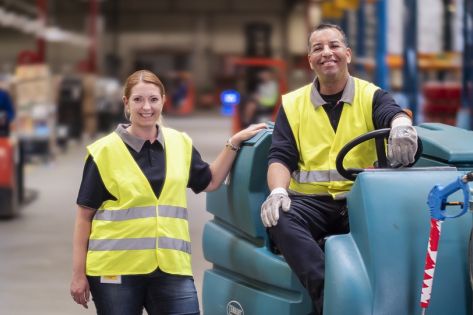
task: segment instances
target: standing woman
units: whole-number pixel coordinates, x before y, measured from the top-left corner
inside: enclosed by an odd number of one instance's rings
[[[126,114],[132,124],[118,126],[115,131],[88,146],[88,153],[77,202],[78,206],[73,241],[73,273],[70,291],[74,301],[86,308],[91,292],[98,314],[129,315],[142,314],[144,307],[148,314],[199,314],[199,307],[191,269],[191,251],[186,194],[186,187],[190,188],[196,193],[216,190],[230,170],[240,144],[265,128],[264,124],[253,125],[233,135],[215,161],[210,165],[203,161],[199,153],[192,145],[192,141],[186,134],[163,126],[159,122],[165,98],[164,86],[157,76],[145,69],[130,75],[125,83],[123,100]]]

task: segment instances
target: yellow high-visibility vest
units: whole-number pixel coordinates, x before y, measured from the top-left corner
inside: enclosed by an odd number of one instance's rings
[[[300,158],[298,162],[298,170],[292,173],[289,190],[299,194],[314,195],[330,195],[336,199],[343,198],[354,183],[342,177],[336,170],[336,157],[343,146],[356,137],[374,129],[372,118],[372,103],[374,94],[378,87],[364,80],[353,78],[355,91],[353,104],[344,104],[336,134],[331,126],[329,118],[322,106],[314,106],[310,98],[312,83],[283,96],[283,107],[294,135]],[[345,168],[365,168],[373,166],[376,156],[374,141],[368,141],[356,147],[347,154],[344,163]]]
[[[108,200],[103,203],[94,216],[89,241],[86,263],[86,275],[95,276],[149,274],[158,267],[167,274],[192,275],[191,264],[191,250],[186,193],[192,153],[192,141],[187,135],[169,128],[160,127],[165,143],[165,178],[162,191],[158,200],[149,182],[117,133],[112,133],[88,146],[88,152],[93,157],[106,188],[118,200]]]

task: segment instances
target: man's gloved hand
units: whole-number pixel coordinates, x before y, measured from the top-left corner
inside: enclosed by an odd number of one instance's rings
[[[279,218],[279,208],[282,208],[283,211],[289,211],[291,201],[287,193],[286,189],[278,187],[272,190],[271,194],[270,194],[262,205],[261,210],[261,218],[264,226],[267,227],[276,226]]]
[[[406,166],[414,162],[414,158],[417,151],[417,139],[418,141],[417,133],[415,129],[411,124],[410,119],[405,117],[401,117],[393,119],[392,126],[390,133],[388,141],[388,158],[392,166],[399,164]]]

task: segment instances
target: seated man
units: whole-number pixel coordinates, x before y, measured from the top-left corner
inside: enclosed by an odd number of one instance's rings
[[[336,170],[335,161],[338,153],[343,146],[357,136],[376,129],[391,127],[388,149],[388,157],[391,163],[407,165],[413,162],[417,146],[417,134],[410,119],[387,92],[366,81],[350,76],[347,65],[351,62],[351,52],[344,32],[337,25],[321,24],[309,35],[308,60],[316,79],[311,83],[282,97],[282,105],[275,124],[269,156],[268,183],[271,193],[261,207],[261,218],[272,239],[313,300],[315,314],[321,314],[323,302],[324,254],[317,241],[330,234],[345,233],[349,231],[346,196],[353,183],[340,175]],[[345,160],[345,166],[351,168],[365,168],[373,165],[376,158],[374,145],[368,143],[353,150]]]

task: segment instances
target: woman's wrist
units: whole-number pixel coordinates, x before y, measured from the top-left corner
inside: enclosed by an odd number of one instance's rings
[[[72,277],[75,278],[81,278],[86,276],[86,275],[85,271],[73,271],[72,273]]]
[[[225,145],[225,146],[231,150],[236,152],[237,151],[240,149],[240,142],[235,140],[233,137],[230,137],[227,141]]]

